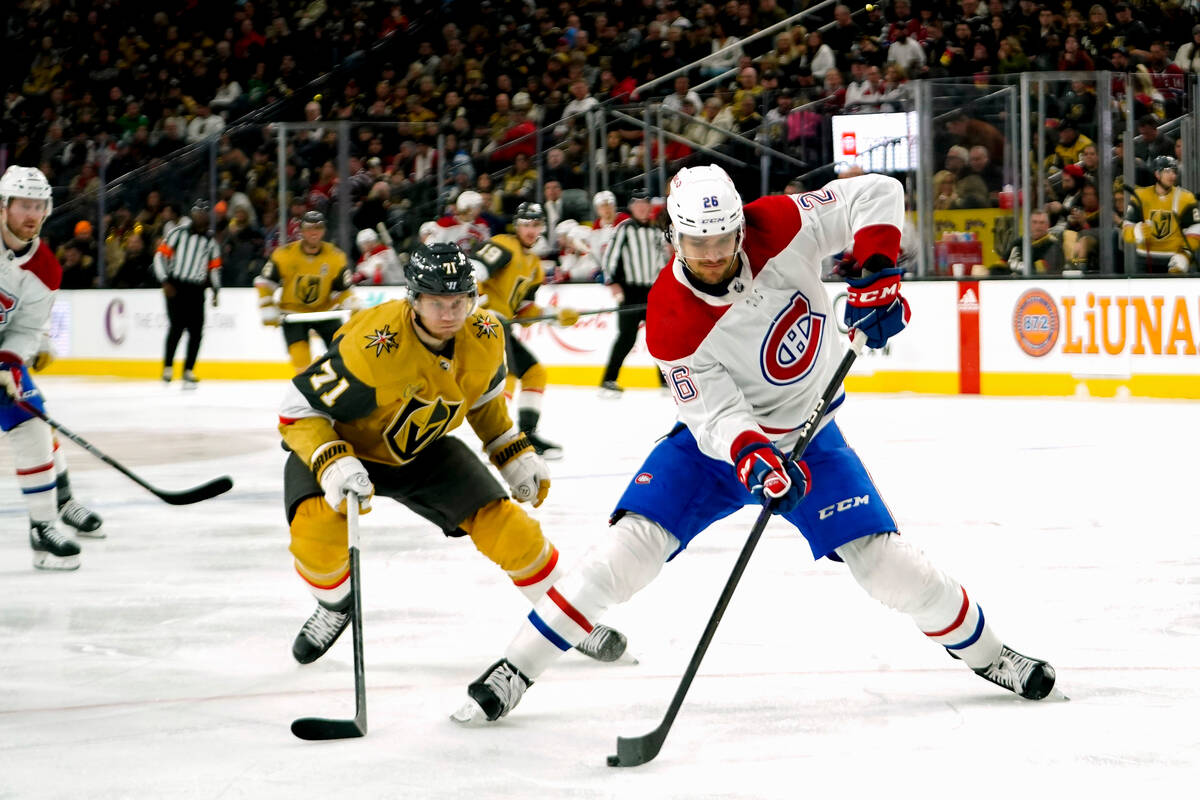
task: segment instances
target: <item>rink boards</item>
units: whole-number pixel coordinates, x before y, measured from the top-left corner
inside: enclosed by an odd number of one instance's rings
[[[1200,390],[1200,279],[1156,279],[978,281],[970,280],[905,283],[903,292],[913,311],[909,328],[882,351],[870,351],[856,364],[847,386],[854,391],[1011,395],[1199,398]],[[52,374],[158,378],[167,323],[162,294],[156,290],[91,290],[59,292],[51,326],[58,360],[49,370]],[[254,289],[222,290],[219,307],[206,309],[205,335],[197,371],[201,378],[282,379],[291,375],[280,330],[261,325]],[[615,314],[597,314],[568,329],[541,323],[515,330],[547,366],[553,384],[597,385],[616,330]],[[538,291],[541,305],[589,310],[614,306],[609,289],[592,284],[547,286]],[[626,361],[620,382],[629,386],[656,386],[653,363],[640,340]],[[357,290],[366,307],[405,295],[400,286]],[[826,284],[839,322],[845,297],[842,283]]]

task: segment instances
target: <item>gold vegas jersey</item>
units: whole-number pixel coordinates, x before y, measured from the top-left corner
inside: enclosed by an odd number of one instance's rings
[[[272,297],[276,290],[282,290],[278,305],[282,312],[309,312],[330,310],[341,300],[343,294],[352,286],[352,274],[345,253],[330,242],[322,242],[318,254],[310,255],[303,251],[301,241],[296,241],[274,251],[254,284],[264,302]]]
[[[280,413],[280,430],[288,447],[310,465],[314,451],[329,442],[341,440],[350,444],[358,458],[398,466],[409,462],[427,445],[457,428],[465,418],[485,444],[513,427],[503,395],[506,374],[504,331],[498,319],[487,310],[477,309],[441,354],[432,353],[418,338],[413,326],[414,311],[407,300],[396,300],[360,312],[339,329],[332,349],[293,379]]]
[[[1191,251],[1196,245],[1195,241],[1189,242],[1187,237],[1200,238],[1200,211],[1195,197],[1192,192],[1176,187],[1165,195],[1159,195],[1153,186],[1137,188],[1128,204],[1124,221],[1131,223],[1149,223],[1143,227],[1144,242],[1138,245],[1138,252],[1160,253],[1165,255]],[[1127,241],[1136,241],[1132,227],[1127,227],[1124,234]]]
[[[479,292],[485,307],[505,319],[511,319],[525,306],[532,303],[536,290],[543,282],[545,277],[540,258],[535,254],[527,251],[515,235],[499,234],[478,245],[472,254],[473,258],[483,263],[488,271],[488,278],[479,284]]]

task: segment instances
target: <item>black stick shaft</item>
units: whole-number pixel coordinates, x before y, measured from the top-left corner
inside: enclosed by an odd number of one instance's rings
[[[649,733],[638,737],[618,737],[616,756],[608,759],[609,765],[626,767],[644,764],[656,757],[683,702],[743,573],[773,513],[774,502],[763,507],[746,541],[713,611],[660,726]],[[788,457],[792,460],[800,458],[817,431],[820,421],[840,390],[841,385],[861,350],[866,337],[861,332],[853,331],[850,349],[846,352],[820,399],[801,428],[799,437]]]
[[[646,310],[647,304],[635,304],[611,308],[597,309],[578,312],[580,317],[609,313],[634,313]],[[558,317],[556,313],[537,316],[503,320],[504,325],[519,324],[523,325],[547,321],[556,321]]]
[[[364,737],[367,732],[367,715],[362,623],[359,534],[359,518],[358,495],[352,492],[347,495],[347,531],[348,535],[353,647],[356,712],[354,719],[334,719],[307,717],[294,720],[291,726],[292,733],[300,739],[315,741]]]

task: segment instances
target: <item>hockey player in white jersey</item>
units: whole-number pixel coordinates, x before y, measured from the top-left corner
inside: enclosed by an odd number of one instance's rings
[[[57,528],[56,474],[52,434],[49,425],[17,404],[21,402],[44,412],[43,398],[32,381],[26,364],[36,357],[62,275],[62,268],[46,243],[39,238],[40,230],[52,207],[51,187],[37,168],[12,166],[0,178],[0,388],[0,425],[11,445],[19,484],[29,513],[29,533],[35,568],[71,570],[79,568],[79,545]]]
[[[668,202],[675,258],[661,273],[648,299],[647,345],[672,387],[678,407],[677,427],[653,449],[616,505],[609,534],[538,602],[501,659],[468,687],[468,700],[453,717],[460,722],[492,721],[510,712],[530,684],[564,651],[585,636],[605,610],[643,588],[705,528],[749,503],[775,501],[774,509],[807,539],[814,557],[843,561],[862,588],[879,601],[910,616],[922,633],[988,680],[1033,701],[1048,696],[1056,676],[1050,664],[1015,652],[1003,643],[972,596],[904,538],[861,461],[843,438],[833,413],[846,396],[839,392],[800,463],[785,456],[841,359],[843,347],[819,273],[823,256],[848,250],[862,268],[862,277],[849,280],[845,324],[866,334],[868,347],[880,348],[908,322],[908,306],[900,294],[900,269],[896,268],[903,217],[903,188],[892,178],[873,174],[835,181],[815,192],[764,197],[744,207],[730,178],[716,165],[682,169],[672,180]]]
[[[487,223],[480,215],[483,208],[483,196],[474,190],[466,190],[459,195],[455,204],[456,214],[446,215],[436,220],[437,227],[432,237],[423,243],[431,244],[441,242],[457,244],[464,253],[469,253],[491,236],[491,231]]]
[[[390,245],[380,240],[379,235],[374,229],[361,229],[356,236],[356,243],[361,254],[355,270],[354,283],[364,283],[369,286],[380,285],[404,285],[403,269],[395,252]]]

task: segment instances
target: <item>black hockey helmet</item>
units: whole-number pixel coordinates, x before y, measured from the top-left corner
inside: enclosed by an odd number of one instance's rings
[[[436,243],[427,245],[421,244],[412,251],[409,261],[404,270],[410,296],[425,294],[441,295],[472,294],[476,292],[476,283],[472,265],[460,248],[452,243]]]
[[[204,198],[196,198],[191,205],[189,213],[198,213],[206,214],[210,213],[211,206],[208,200]]]
[[[304,213],[301,218],[300,222],[301,228],[310,227],[325,227],[326,223],[324,214],[316,210],[311,210]]]
[[[514,223],[527,222],[533,222],[546,223],[546,215],[543,207],[540,203],[529,201],[524,201],[517,208],[513,218]]]
[[[1172,170],[1178,173],[1178,162],[1174,157],[1165,155],[1160,155],[1151,160],[1151,171],[1155,174],[1163,170],[1168,169]]]

